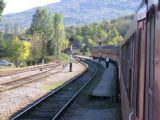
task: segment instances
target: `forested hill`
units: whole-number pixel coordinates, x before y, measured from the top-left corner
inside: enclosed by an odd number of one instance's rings
[[[101,21],[105,19],[111,19],[116,18],[120,16],[124,16],[135,12],[138,7],[140,0],[61,0],[61,2],[53,4],[46,6],[52,14],[53,13],[60,13],[64,15],[64,21],[66,26],[75,25],[85,24],[94,22],[99,21]],[[4,16],[3,17],[1,24],[0,23],[1,27],[10,22],[15,23],[17,23],[24,27],[29,27],[32,19],[32,16],[35,12],[36,8],[34,8],[27,11],[19,13],[6,15]]]

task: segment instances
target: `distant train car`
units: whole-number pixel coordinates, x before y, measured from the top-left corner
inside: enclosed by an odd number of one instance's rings
[[[96,46],[92,48],[91,53],[91,57],[94,59],[100,59],[101,57],[101,52],[99,51],[101,51],[99,46]]]
[[[104,61],[107,57],[114,61],[118,61],[119,50],[119,46],[111,45],[109,46],[102,46],[101,51],[101,56],[103,60],[104,58]]]
[[[94,47],[93,48],[91,52],[91,56],[93,59],[97,59],[104,60],[107,58],[109,58],[115,61],[119,60],[118,59],[118,55],[119,51],[118,53],[119,49],[118,51],[119,47],[120,46],[111,45],[109,46],[100,46],[102,47],[98,46]]]

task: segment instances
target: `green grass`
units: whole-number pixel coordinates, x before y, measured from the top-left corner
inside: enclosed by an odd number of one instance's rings
[[[15,70],[17,70],[21,68],[17,68],[14,66],[0,66],[0,72],[5,72]]]
[[[40,89],[45,90],[53,90],[62,85],[64,83],[61,82],[57,82],[51,85],[45,86],[41,86]]]
[[[62,53],[58,56],[58,60],[56,55],[54,56],[46,56],[45,58],[45,62],[50,63],[51,62],[64,61],[69,61],[70,57],[69,55]]]
[[[61,52],[60,59],[59,57],[60,61],[65,61],[70,59],[69,55],[62,53]]]

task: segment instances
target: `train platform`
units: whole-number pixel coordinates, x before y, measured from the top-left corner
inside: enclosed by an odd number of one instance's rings
[[[116,95],[116,83],[117,75],[116,77],[117,73],[116,66],[111,63],[110,62],[108,68],[106,68],[99,83],[93,90],[90,95],[90,96],[97,97],[105,97],[109,98],[117,96]],[[104,63],[106,62],[101,62],[101,64],[105,66]]]

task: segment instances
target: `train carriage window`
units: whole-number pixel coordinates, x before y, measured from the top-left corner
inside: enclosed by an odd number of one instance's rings
[[[142,29],[140,29],[139,32],[138,45],[138,64],[137,77],[137,85],[136,96],[137,94],[136,101],[136,114],[138,118],[139,116],[139,112],[140,104],[139,106],[140,102],[139,100],[140,98],[140,75],[141,71],[140,73],[141,67],[141,49],[142,35]]]

